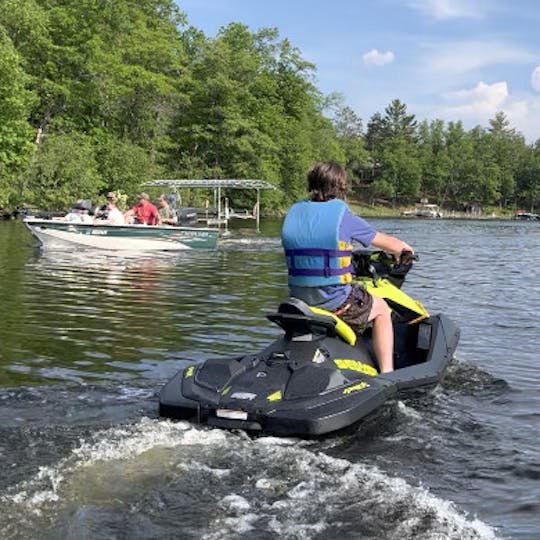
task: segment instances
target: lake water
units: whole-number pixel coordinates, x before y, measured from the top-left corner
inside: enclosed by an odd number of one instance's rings
[[[540,304],[540,226],[536,223],[505,221],[371,220],[376,227],[410,242],[421,256],[404,287],[434,312],[444,311],[461,326],[461,340],[444,382],[432,392],[389,403],[378,413],[346,433],[315,440],[259,438],[159,419],[157,396],[164,382],[184,365],[213,356],[257,351],[280,333],[265,317],[286,294],[286,279],[277,221],[262,222],[262,234],[234,230],[217,251],[151,256],[130,254],[119,257],[96,252],[48,253],[34,249],[31,237],[20,222],[0,222],[0,538],[124,539],[176,538],[189,539],[502,539],[528,540],[540,537],[540,389],[538,311]]]

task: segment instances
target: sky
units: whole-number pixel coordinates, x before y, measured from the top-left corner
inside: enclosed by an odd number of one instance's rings
[[[340,93],[344,105],[353,109],[366,126],[373,113],[381,113],[396,98],[406,104],[408,112],[420,120],[462,121],[466,130],[478,125],[486,128],[497,112],[504,111],[513,129],[524,135],[529,144],[540,138],[540,1],[530,0],[177,0],[180,10],[186,14],[188,23],[201,30],[209,37],[215,37],[220,28],[232,22],[243,23],[253,32],[263,28],[278,28],[280,40],[287,38],[301,53],[302,58],[316,65],[315,84],[324,94]]]

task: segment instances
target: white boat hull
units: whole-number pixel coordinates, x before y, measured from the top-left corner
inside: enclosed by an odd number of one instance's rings
[[[113,251],[179,251],[200,248],[211,249],[215,248],[218,232],[212,229],[204,228],[170,227],[153,227],[142,225],[124,225],[126,226],[76,224],[53,220],[39,220],[27,217],[25,224],[44,249],[67,249],[77,247]]]

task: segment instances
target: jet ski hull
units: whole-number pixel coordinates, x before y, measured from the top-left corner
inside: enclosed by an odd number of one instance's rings
[[[381,375],[376,372],[369,331],[352,346],[330,332],[318,334],[315,327],[292,332],[286,327],[286,334],[259,353],[237,357],[212,359],[180,370],[162,389],[159,399],[159,415],[216,427],[288,436],[308,436],[321,435],[345,428],[361,420],[400,393],[432,387],[443,378],[444,372],[454,353],[459,339],[459,329],[447,316],[441,314],[428,317],[416,323],[395,322],[395,372]]]

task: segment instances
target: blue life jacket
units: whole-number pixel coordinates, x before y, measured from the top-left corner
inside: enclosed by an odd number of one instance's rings
[[[294,204],[287,213],[282,230],[282,242],[285,252],[289,275],[288,280],[289,286],[314,287],[351,283],[353,267],[351,263],[352,251],[352,244],[350,239],[339,239],[341,221],[345,212],[348,208],[347,204],[339,198],[324,202],[316,202],[305,200]]]

